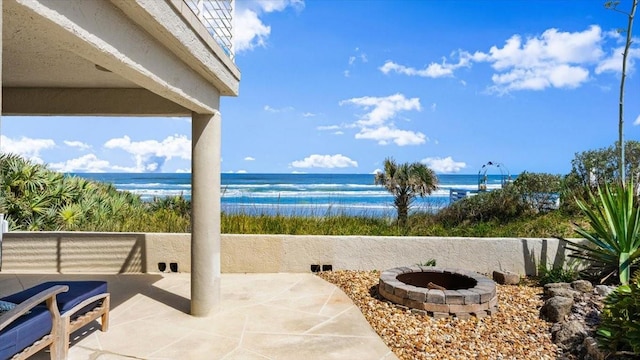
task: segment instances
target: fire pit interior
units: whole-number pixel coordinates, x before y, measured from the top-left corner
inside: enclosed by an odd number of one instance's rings
[[[475,287],[477,285],[477,281],[473,278],[455,273],[433,272],[427,271],[404,273],[395,277],[400,281],[406,284],[418,287],[427,288],[439,288],[442,290],[452,290],[467,289]]]
[[[422,266],[413,266],[390,269],[381,273],[378,291],[382,297],[401,306],[405,306],[438,318],[454,316],[460,318],[467,318],[471,316],[482,317],[489,315],[497,311],[496,285],[494,281],[477,273],[458,269],[446,269]]]

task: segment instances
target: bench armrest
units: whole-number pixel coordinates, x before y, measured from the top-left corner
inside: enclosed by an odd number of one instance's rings
[[[19,304],[13,309],[0,316],[0,331],[8,326],[19,317],[25,314],[36,306],[44,302],[46,302],[48,308],[54,318],[59,318],[60,316],[56,301],[56,295],[60,293],[68,291],[69,287],[65,285],[56,285],[41,292],[31,297],[25,301]]]

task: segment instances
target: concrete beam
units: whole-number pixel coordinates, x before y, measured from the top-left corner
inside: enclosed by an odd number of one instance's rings
[[[2,92],[2,115],[66,115],[117,116],[190,116],[191,112],[185,108],[145,89],[129,89],[113,88],[109,89],[91,88],[4,88]]]
[[[204,78],[132,20],[110,2],[102,1],[68,0],[64,1],[52,0],[15,0],[28,12],[32,19],[30,26],[42,35],[70,51],[163,97],[197,113],[206,114],[214,114],[216,108],[210,104],[218,101],[221,92],[211,82]]]
[[[216,85],[223,95],[237,95],[241,73],[238,68],[211,35],[189,7],[183,0],[160,1],[156,0],[110,0],[113,4],[120,8],[123,12],[184,61],[190,65],[193,69]],[[175,15],[180,13],[180,17]]]

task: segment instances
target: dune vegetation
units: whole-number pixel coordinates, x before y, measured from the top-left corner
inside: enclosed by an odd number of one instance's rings
[[[143,201],[139,196],[129,192],[116,190],[112,184],[95,182],[82,178],[51,171],[44,165],[31,162],[15,155],[3,154],[0,158],[0,212],[4,213],[12,231],[101,231],[128,232],[190,232],[190,201],[180,196],[156,198],[151,201]],[[526,193],[517,182],[512,188],[482,194],[459,202],[437,213],[410,213],[403,226],[396,219],[380,218],[364,214],[360,216],[342,215],[312,216],[254,215],[239,213],[229,214],[223,213],[221,219],[223,233],[295,234],[302,235],[375,235],[398,236],[506,236],[529,237],[569,236],[572,232],[572,223],[579,220],[573,211],[541,211],[525,204]],[[538,179],[548,175],[524,174],[520,183],[527,179]]]

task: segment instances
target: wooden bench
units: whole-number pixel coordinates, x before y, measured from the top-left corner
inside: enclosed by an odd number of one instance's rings
[[[0,316],[0,360],[9,359],[25,359],[49,346],[52,360],[66,359],[68,354],[70,334],[100,317],[102,331],[108,331],[109,317],[110,295],[107,291],[107,284],[103,281],[62,281],[58,282],[47,282],[0,299],[17,305],[14,309]]]

